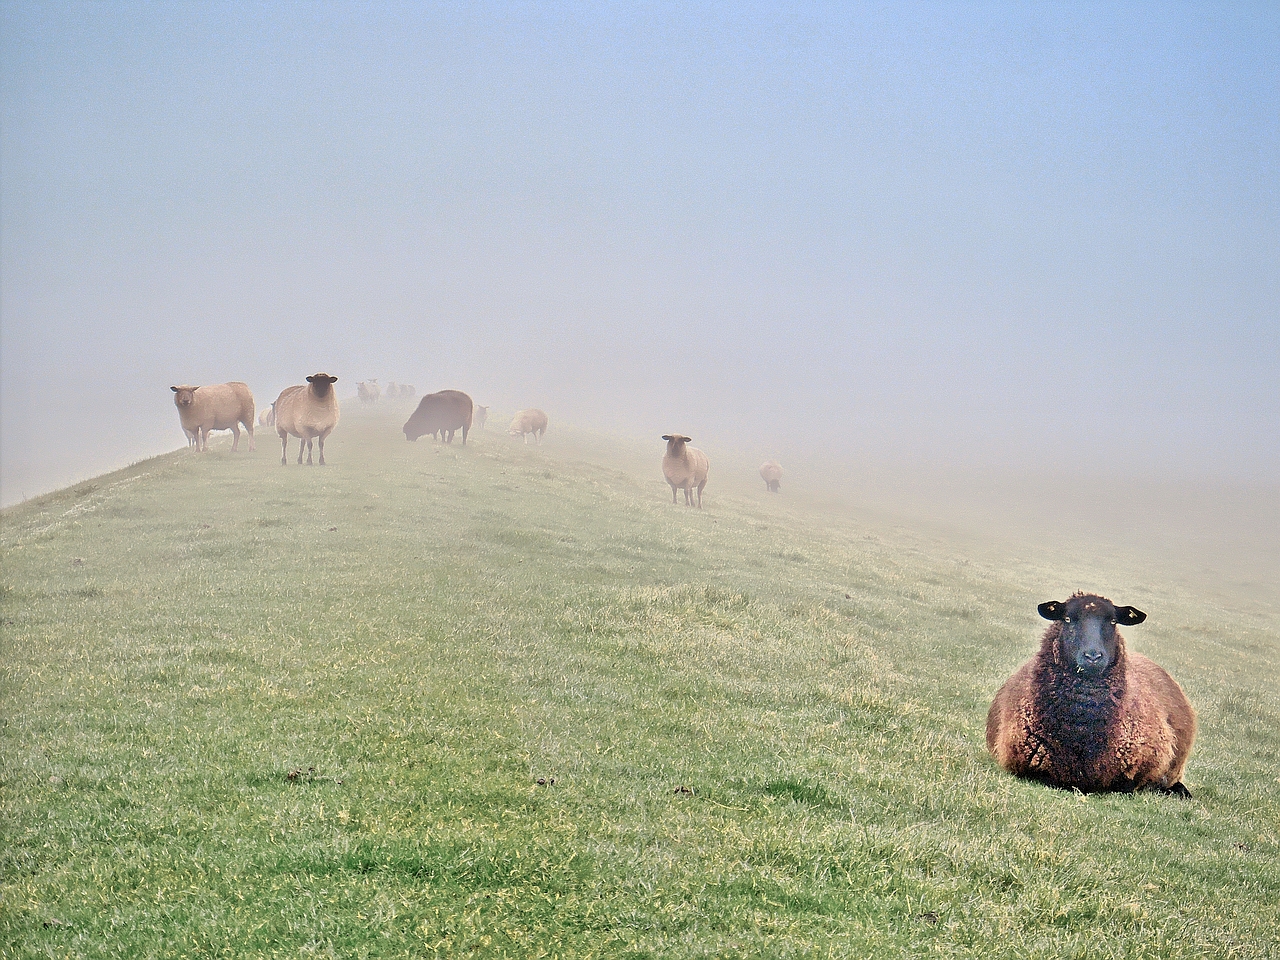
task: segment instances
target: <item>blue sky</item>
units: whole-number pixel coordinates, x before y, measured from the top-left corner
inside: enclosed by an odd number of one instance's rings
[[[3,3],[0,33],[0,490],[5,503],[184,443],[168,385],[246,379],[262,403],[316,369],[338,374],[348,389],[369,376],[460,389],[505,409],[535,405],[572,422],[644,435],[680,429],[715,445],[876,463],[1276,479],[1280,463],[1280,10],[1274,5],[1033,4],[733,5]]]

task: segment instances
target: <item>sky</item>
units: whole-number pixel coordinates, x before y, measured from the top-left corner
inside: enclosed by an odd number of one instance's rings
[[[247,380],[261,405],[318,370],[339,376],[341,398],[365,378],[462,389],[503,411],[536,405],[562,421],[641,437],[682,430],[697,442],[840,463],[1275,483],[1280,470],[1280,8],[1273,3],[1071,4],[38,3],[1,0],[0,41],[0,498],[4,505],[185,444],[169,385]]]

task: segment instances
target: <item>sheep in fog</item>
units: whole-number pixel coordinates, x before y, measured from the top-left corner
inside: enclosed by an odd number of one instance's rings
[[[474,405],[474,429],[483,429],[487,420],[487,416],[489,411],[489,406],[485,405]]]
[[[707,482],[709,470],[709,460],[702,450],[687,445],[692,438],[677,434],[662,435],[667,444],[662,463],[663,473],[672,490],[673,504],[677,502],[677,489],[683,489],[687,506],[693,504],[692,490],[697,490],[697,507],[702,508],[702,492]]]
[[[451,443],[456,430],[461,429],[464,446],[473,421],[473,402],[469,395],[460,391],[448,389],[423,396],[418,406],[402,428],[407,440],[416,442],[419,437],[427,434],[444,436],[446,443]]]
[[[274,426],[275,420],[275,402],[262,410],[258,418],[260,426]]]
[[[763,480],[766,482],[767,488],[770,492],[779,492],[780,488],[780,482],[783,472],[779,463],[775,460],[769,460],[760,466],[759,473]]]
[[[546,413],[539,409],[531,408],[517,412],[509,427],[509,434],[512,439],[519,437],[527,444],[527,436],[532,433],[539,445],[549,422]]]
[[[230,429],[234,435],[232,452],[237,451],[240,435],[239,425],[243,424],[248,434],[248,448],[251,453],[256,449],[254,434],[254,399],[246,383],[235,381],[229,383],[201,386],[183,385],[171,386],[183,430],[188,439],[188,443],[199,451],[206,451],[209,431]]]
[[[371,379],[369,382],[361,381],[357,383],[358,397],[361,403],[368,404],[375,403],[379,398],[381,391],[377,384],[376,379]]]
[[[1142,624],[1147,615],[1131,606],[1118,606],[1098,595],[1077,593],[1064,602],[1050,601],[1038,605],[1039,615],[1052,622],[1044,633],[1039,651],[999,689],[989,711],[986,729],[987,748],[1002,767],[1017,776],[1083,792],[1130,791],[1147,788],[1190,798],[1181,778],[1196,734],[1196,715],[1180,686],[1164,669],[1140,654],[1128,652],[1116,624]]]
[[[325,465],[324,442],[339,421],[339,407],[336,392],[332,385],[339,379],[324,373],[318,373],[307,377],[308,384],[291,386],[282,391],[274,405],[276,416],[276,431],[282,441],[282,465],[287,464],[287,451],[288,437],[292,435],[300,438],[298,464],[302,463],[303,447],[307,448],[307,464],[312,465],[312,444],[315,439],[319,439],[319,465]]]

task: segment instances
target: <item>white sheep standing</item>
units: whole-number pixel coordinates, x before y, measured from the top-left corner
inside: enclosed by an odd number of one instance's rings
[[[189,446],[194,445],[198,451],[207,451],[207,438],[210,431],[230,429],[233,433],[233,452],[237,451],[240,435],[239,424],[243,424],[249,436],[248,448],[251,453],[256,449],[254,434],[254,399],[248,386],[244,382],[234,381],[226,383],[202,386],[182,385],[171,386],[183,429],[188,439]]]
[[[707,482],[709,470],[709,459],[701,449],[688,446],[691,438],[676,433],[661,436],[668,443],[662,462],[663,473],[672,490],[673,504],[677,502],[676,490],[683,489],[687,506],[693,503],[692,490],[697,489],[697,507],[702,508],[702,492]]]
[[[548,422],[547,414],[538,408],[531,408],[517,412],[509,428],[509,434],[511,438],[522,437],[527,445],[527,435],[532,433],[539,445],[546,430]]]
[[[336,391],[332,386],[339,379],[324,373],[318,373],[307,377],[308,385],[296,385],[285,388],[275,402],[276,430],[282,441],[282,465],[287,464],[287,439],[292,434],[300,439],[298,464],[302,463],[303,448],[306,448],[308,465],[312,464],[312,442],[319,439],[319,465],[325,465],[324,442],[337,424],[339,417],[339,407]]]
[[[782,477],[783,471],[779,463],[775,460],[769,460],[762,464],[759,469],[760,476],[767,483],[767,489],[771,492],[779,492],[780,488],[780,481]]]

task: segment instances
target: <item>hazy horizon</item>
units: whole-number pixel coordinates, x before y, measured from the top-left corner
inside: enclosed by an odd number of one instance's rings
[[[247,380],[260,406],[316,370],[338,375],[343,398],[369,377],[413,383],[419,393],[454,386],[504,410],[539,405],[555,420],[637,436],[678,429],[730,448],[851,470],[1024,474],[1273,487],[1280,477],[1280,10],[1271,5],[1042,9],[1016,5],[755,6],[315,5],[5,4],[0,40],[0,498],[4,505],[184,444],[169,385]]]

